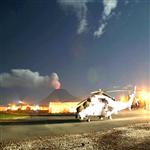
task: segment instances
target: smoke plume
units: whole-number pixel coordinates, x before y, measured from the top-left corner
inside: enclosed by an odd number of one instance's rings
[[[16,87],[25,88],[36,89],[42,87],[46,87],[47,83],[48,83],[49,77],[47,76],[42,76],[38,73],[40,72],[34,72],[28,69],[12,69],[10,73],[1,73],[0,76],[0,88],[9,88],[13,87],[12,88]]]
[[[59,78],[57,74],[58,73],[52,73],[50,77],[50,86],[54,88],[55,89],[60,89],[61,85],[60,81],[59,83]]]

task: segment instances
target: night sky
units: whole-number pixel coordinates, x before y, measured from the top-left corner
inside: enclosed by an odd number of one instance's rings
[[[53,90],[49,85],[49,76],[54,72],[58,74],[61,86],[69,91],[72,95],[79,96],[85,96],[91,91],[101,88],[109,88],[131,86],[137,85],[139,87],[150,87],[150,44],[149,46],[150,38],[150,4],[149,0],[78,0],[79,1],[71,0],[1,0],[0,3],[0,100],[0,104],[6,103],[7,101],[19,99],[23,97],[30,97],[38,99],[44,98]]]

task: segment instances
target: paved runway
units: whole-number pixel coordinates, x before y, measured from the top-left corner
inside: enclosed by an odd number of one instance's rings
[[[45,136],[57,136],[67,134],[77,134],[89,132],[105,131],[114,128],[121,127],[129,125],[136,123],[150,122],[150,111],[147,111],[141,110],[139,111],[125,111],[113,116],[114,120],[106,120],[108,119],[102,120],[97,120],[90,122],[82,122],[78,120],[73,116],[56,116],[36,117],[32,117],[25,120],[19,121],[15,121],[9,122],[11,121],[4,122],[0,122],[0,142],[4,141],[13,140],[22,140],[22,139],[38,137]]]

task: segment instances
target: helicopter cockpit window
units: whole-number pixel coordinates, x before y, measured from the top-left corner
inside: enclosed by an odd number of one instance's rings
[[[91,102],[91,98],[89,98],[88,97],[87,102]]]
[[[100,98],[97,99],[99,100],[97,101],[102,102],[102,99]]]
[[[98,98],[99,101],[104,103],[108,104],[108,101],[104,98]]]

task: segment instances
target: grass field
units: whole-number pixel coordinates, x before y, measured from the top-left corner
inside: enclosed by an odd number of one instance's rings
[[[29,116],[25,114],[16,114],[4,113],[0,113],[0,120],[13,119],[22,119],[30,117]]]

